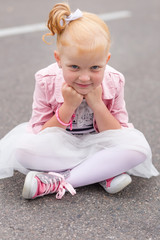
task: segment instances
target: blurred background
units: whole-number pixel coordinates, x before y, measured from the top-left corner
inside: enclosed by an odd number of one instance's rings
[[[125,98],[130,121],[138,129],[143,132],[150,144],[153,152],[153,162],[160,172],[160,130],[159,126],[160,122],[160,110],[159,106],[160,100],[160,83],[159,79],[160,73],[160,33],[159,29],[160,23],[160,0],[151,0],[98,0],[68,0],[71,10],[74,11],[78,8],[83,11],[87,11],[103,15],[108,25],[110,30],[112,43],[110,51],[111,55],[110,65],[124,74],[126,80],[125,93]],[[56,48],[55,39],[52,46],[46,45],[42,40],[42,35],[48,31],[42,30],[37,31],[35,30],[17,34],[15,27],[21,27],[21,31],[27,24],[32,28],[34,24],[46,24],[49,12],[55,3],[60,1],[40,0],[29,1],[13,0],[1,1],[0,6],[0,124],[0,139],[16,125],[29,120],[31,113],[32,98],[34,89],[34,74],[39,70],[54,62],[54,58],[53,53]],[[160,186],[159,178],[151,180],[149,189],[147,180],[142,180],[144,189],[143,195],[147,201],[155,206],[149,205],[145,213],[146,206],[142,204],[140,207],[142,216],[138,215],[139,218],[150,216],[150,221],[152,226],[149,231],[150,222],[143,224],[143,220],[137,220],[137,223],[133,223],[131,228],[125,222],[126,230],[131,238],[125,238],[125,235],[118,238],[119,230],[114,231],[116,234],[104,239],[159,239],[156,232],[159,231],[160,200],[158,194],[160,188],[154,186]],[[100,189],[94,188],[90,190],[100,191],[92,194],[92,198],[93,202],[88,202],[88,207],[94,207],[95,198],[100,210],[103,206],[97,201],[101,195]],[[99,234],[92,237],[91,233],[88,229],[88,237],[81,238],[77,236],[63,239],[97,239],[101,240],[107,230],[102,235],[104,228]],[[86,201],[88,192],[88,188],[84,188],[80,193],[82,201]],[[103,221],[97,220],[98,211],[91,225],[99,224],[103,225]],[[121,217],[122,212],[119,209],[118,215],[112,217],[113,222]],[[23,177],[19,174],[15,176],[15,181],[22,181]],[[133,208],[130,214],[136,218],[138,213]],[[133,182],[134,190],[141,186]],[[111,206],[115,204],[115,199],[111,198],[110,201]],[[118,17],[118,13],[124,13],[125,10],[128,14]],[[129,205],[125,201],[126,214],[127,214]],[[80,206],[75,204],[77,208],[74,210],[70,207],[74,214]],[[13,210],[8,199],[9,210]],[[108,223],[108,227],[113,230],[113,226]],[[119,226],[123,227],[125,219],[122,222]],[[149,198],[150,195],[155,196],[153,204],[153,198]],[[104,212],[101,218],[106,219]],[[60,239],[57,231],[56,239]],[[138,228],[138,222],[143,225]],[[6,29],[6,36],[2,35]],[[17,194],[21,191],[17,187]],[[143,202],[142,195],[139,200]],[[7,180],[9,185],[12,180]],[[121,198],[126,198],[124,193]],[[14,239],[12,234],[9,239]],[[1,196],[1,202],[5,198]],[[117,206],[120,199],[118,197],[117,202]],[[84,211],[86,207],[81,205]],[[88,220],[83,219],[86,224]],[[104,201],[106,196],[102,196]],[[83,228],[87,233],[87,228]],[[11,35],[12,29],[14,33]],[[138,233],[140,237],[136,237]],[[18,216],[21,213],[17,212]],[[65,224],[63,219],[62,224]]]

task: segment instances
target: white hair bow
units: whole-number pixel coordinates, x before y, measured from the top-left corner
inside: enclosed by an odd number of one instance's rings
[[[82,14],[81,10],[77,9],[74,13],[71,13],[67,18],[66,16],[65,22],[66,20],[66,24],[67,24],[72,21],[82,17],[83,16],[83,12]],[[63,26],[63,21],[61,18],[60,25]]]

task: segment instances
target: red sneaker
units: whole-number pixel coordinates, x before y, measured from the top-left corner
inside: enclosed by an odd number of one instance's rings
[[[132,182],[132,180],[130,176],[128,174],[124,173],[122,174],[111,178],[106,180],[99,183],[105,190],[107,192],[113,194],[120,192],[122,190]]]
[[[61,199],[65,193],[66,189],[67,190],[73,195],[77,193],[76,192],[74,188],[70,184],[66,182],[64,176],[60,174],[52,172],[47,173],[41,172],[30,171],[27,175],[25,179],[22,195],[25,199],[32,199],[46,195],[51,194],[56,192],[57,193],[56,196],[57,199]]]

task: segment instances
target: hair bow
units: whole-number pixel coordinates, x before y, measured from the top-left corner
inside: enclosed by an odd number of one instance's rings
[[[68,17],[67,16],[65,20],[67,25],[68,23],[69,25],[69,21],[70,22],[77,19],[82,17],[83,16],[83,12],[82,14],[81,10],[77,9],[74,13],[71,13]],[[60,25],[63,26],[63,21],[61,18]]]

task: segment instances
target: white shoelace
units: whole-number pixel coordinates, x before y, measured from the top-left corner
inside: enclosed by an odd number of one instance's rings
[[[72,186],[72,185],[66,182],[63,175],[57,173],[51,172],[44,174],[37,174],[37,177],[46,185],[45,187],[45,191],[40,195],[38,196],[41,196],[57,192],[56,197],[57,199],[61,199],[64,195],[66,190],[67,190],[73,195],[77,194],[76,193],[75,189]]]

